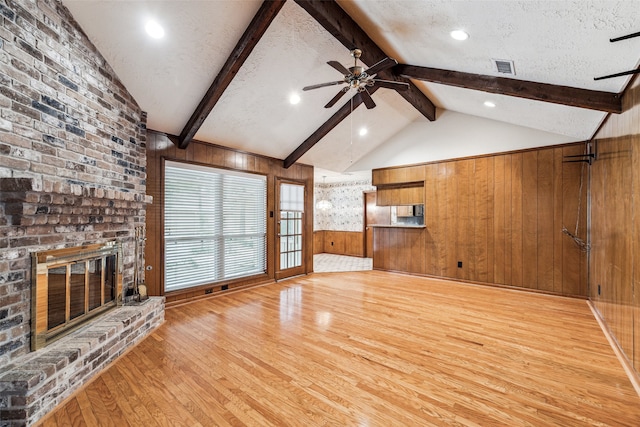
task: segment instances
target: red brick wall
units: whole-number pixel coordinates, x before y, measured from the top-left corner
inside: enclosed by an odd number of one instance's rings
[[[146,195],[146,116],[118,79],[111,68],[77,25],[66,8],[57,0],[0,0],[0,367],[29,351],[30,287],[31,252],[113,240],[122,242],[124,250],[124,286],[130,285],[133,275],[133,244],[134,228],[145,223],[146,205],[149,201]]]

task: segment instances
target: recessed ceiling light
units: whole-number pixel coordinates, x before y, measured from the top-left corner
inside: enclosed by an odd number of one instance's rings
[[[159,39],[163,37],[164,37],[165,32],[162,26],[158,23],[155,21],[151,20],[145,25],[145,29],[149,36],[153,38]]]
[[[359,134],[360,136],[364,136],[368,133],[368,129],[364,127],[362,127],[361,129],[360,127]]]
[[[293,105],[299,104],[298,103],[301,101],[301,97],[296,93],[292,93],[289,98],[289,102]]]
[[[492,108],[496,107],[496,104],[494,102],[490,101],[485,101],[484,104],[487,107]]]
[[[462,41],[467,39],[469,38],[469,34],[462,30],[454,30],[450,32],[450,35],[453,39]]]

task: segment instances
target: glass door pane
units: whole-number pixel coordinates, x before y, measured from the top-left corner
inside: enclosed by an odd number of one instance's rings
[[[281,259],[280,270],[302,266],[302,228],[303,212],[280,211],[280,220],[281,230],[280,235]]]
[[[304,204],[305,186],[299,184],[280,182],[278,186],[278,231],[279,243],[277,247],[279,251],[277,258],[279,264],[276,272],[277,278],[287,277],[304,273],[303,241]]]

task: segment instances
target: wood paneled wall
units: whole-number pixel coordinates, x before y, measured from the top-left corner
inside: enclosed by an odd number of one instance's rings
[[[427,274],[426,265],[425,248],[426,242],[425,238],[427,234],[425,229],[402,228],[390,227],[374,227],[373,260],[373,265],[374,269],[405,272],[416,274]]]
[[[230,289],[274,280],[275,270],[276,219],[270,215],[275,211],[275,194],[276,178],[286,178],[304,183],[306,187],[304,225],[305,229],[304,254],[307,273],[313,270],[313,167],[299,164],[294,165],[288,169],[282,168],[282,161],[195,141],[191,142],[185,150],[180,149],[164,134],[149,130],[147,138],[147,194],[153,196],[153,203],[147,207],[147,238],[145,254],[146,264],[152,268],[146,271],[145,277],[149,295],[164,295],[163,220],[163,163],[165,159],[190,162],[209,166],[261,174],[267,176],[267,210],[271,214],[267,216],[267,271],[265,275],[231,281],[227,283],[219,283],[214,286],[205,286],[182,292],[177,292],[167,295],[167,303],[204,296],[206,289],[212,289],[215,294],[224,284]]]
[[[579,200],[581,204],[578,235],[586,240],[588,170],[579,163],[563,163],[564,156],[582,154],[585,148],[584,143],[566,146],[444,162],[425,165],[425,229],[418,230],[390,228],[383,228],[374,230],[374,267],[477,282],[527,288],[567,295],[587,296],[587,265],[586,253],[581,251],[571,238],[562,232],[563,226],[574,233]],[[581,190],[581,173],[584,179]]]
[[[640,372],[640,219],[640,79],[636,79],[634,86],[626,90],[623,102],[623,114],[611,115],[596,135],[595,148],[597,156],[591,168],[592,177],[591,188],[591,246],[589,296],[623,351],[632,363],[636,372]]]
[[[377,206],[383,206],[405,205],[424,204],[424,187],[421,182],[420,185],[401,187],[380,186],[377,190]]]
[[[363,232],[338,231],[328,230],[314,231],[314,253],[327,253],[331,254],[364,257],[364,236]]]
[[[313,251],[314,255],[324,253],[324,231],[314,231],[314,246]]]

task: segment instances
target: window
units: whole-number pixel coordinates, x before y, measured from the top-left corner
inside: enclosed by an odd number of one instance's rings
[[[165,292],[263,273],[266,271],[266,180],[264,176],[167,161],[165,165],[164,211],[165,249]]]

